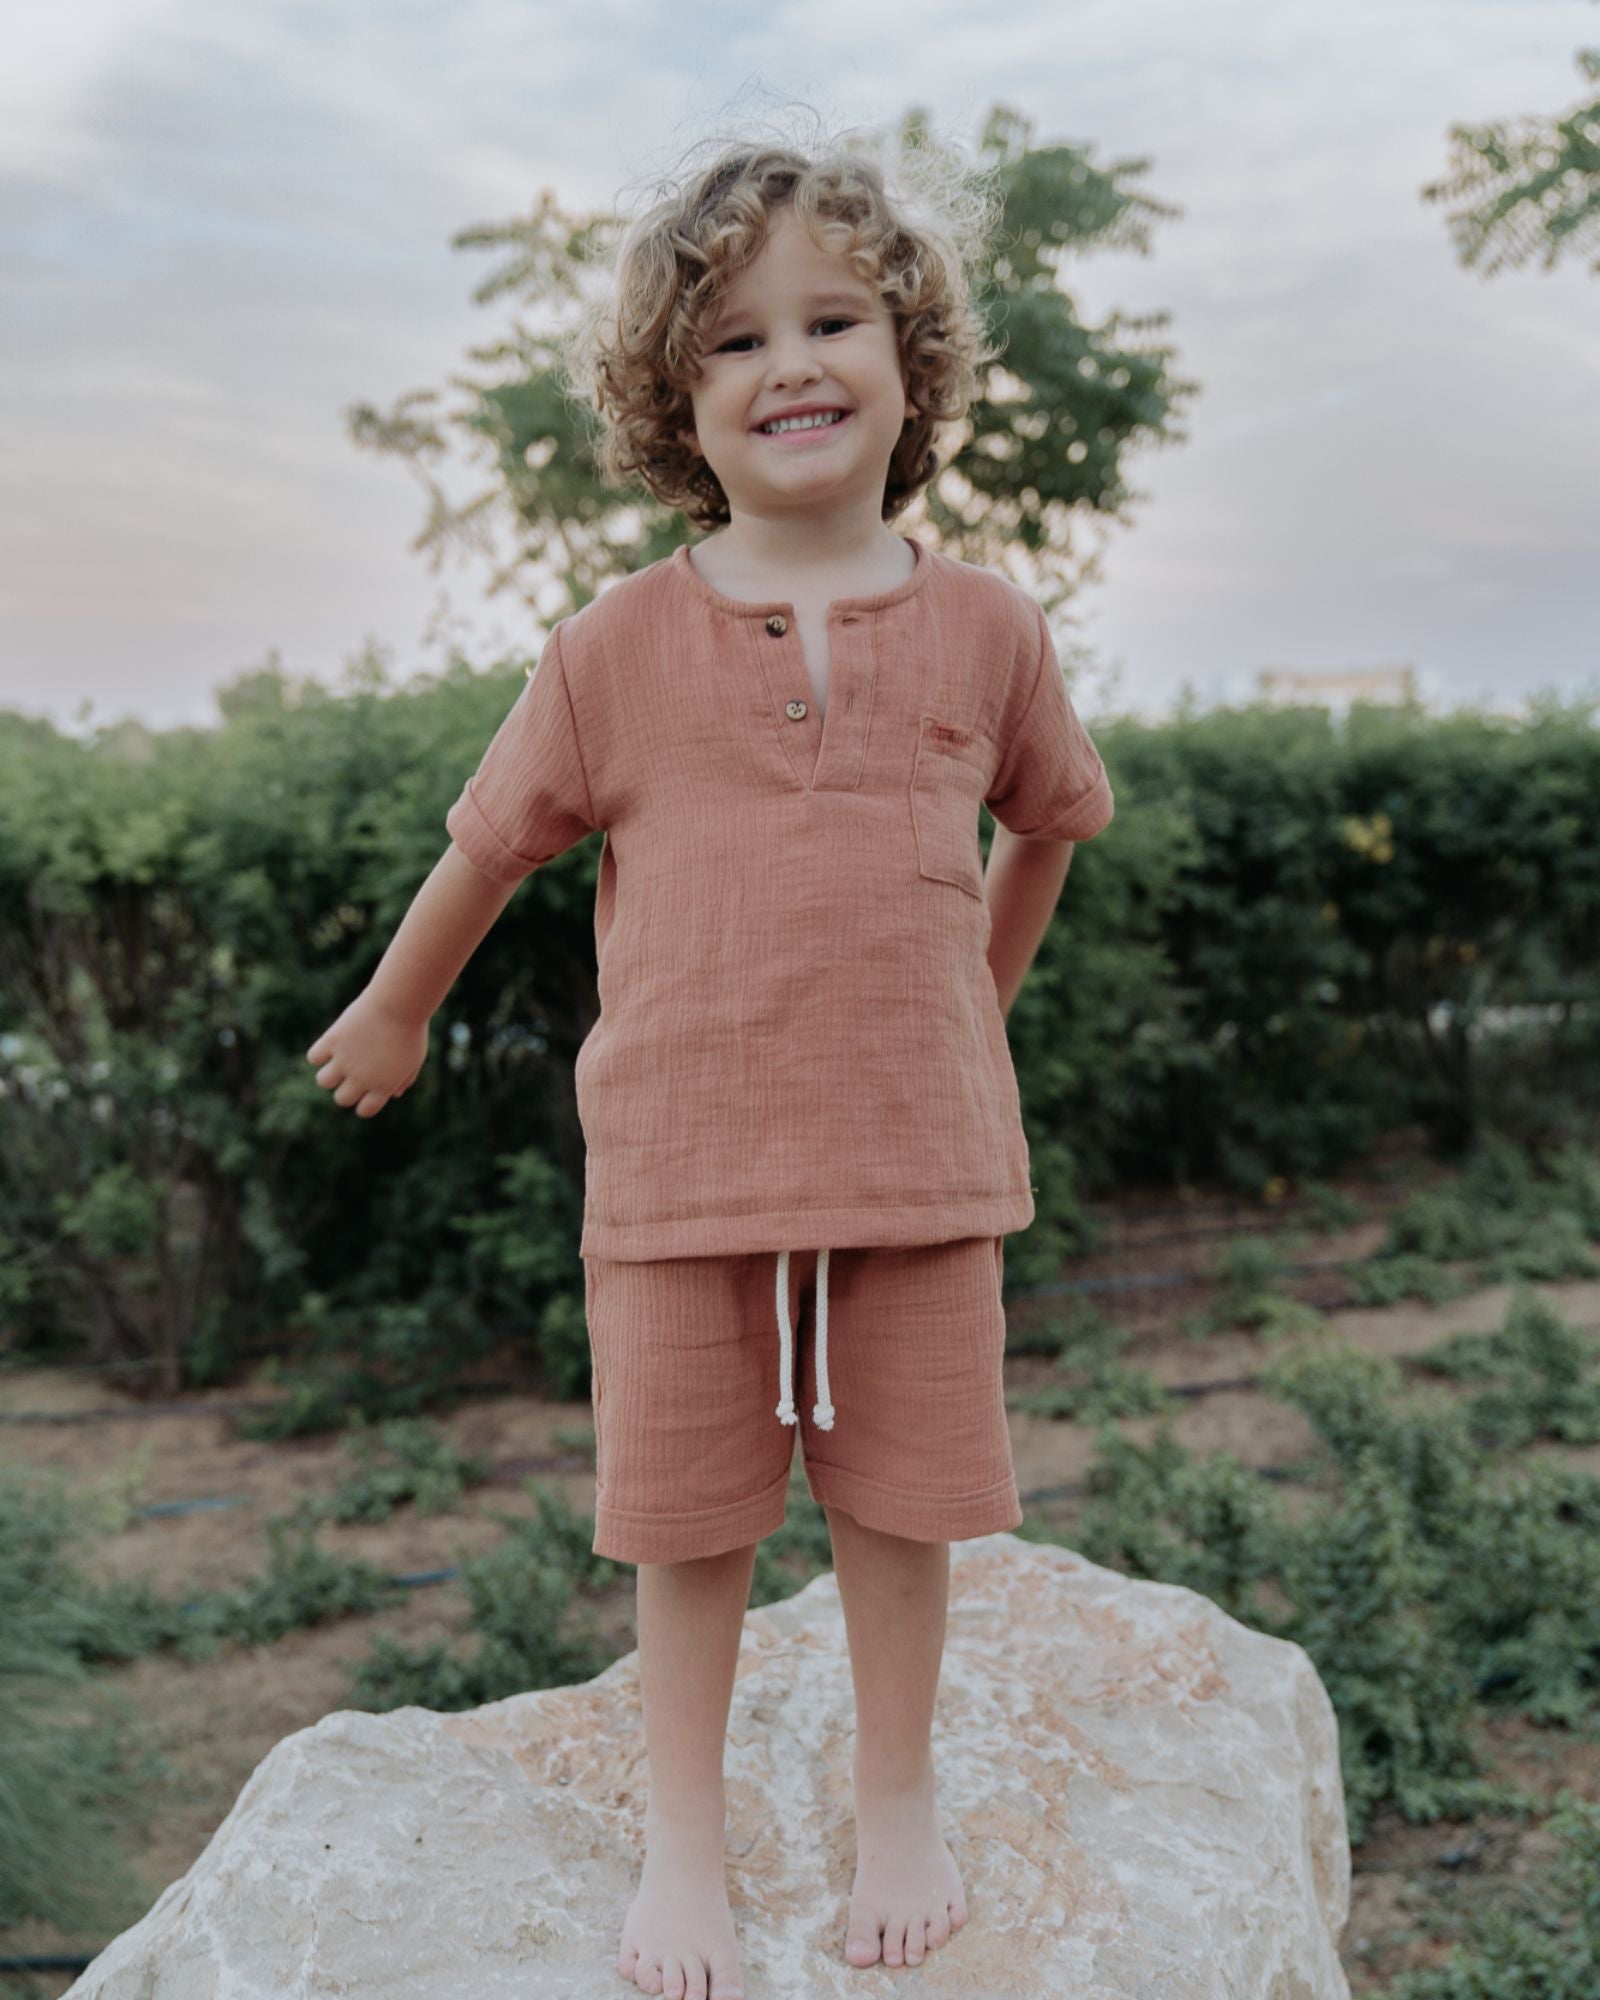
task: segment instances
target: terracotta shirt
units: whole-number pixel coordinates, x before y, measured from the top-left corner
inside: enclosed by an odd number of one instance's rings
[[[604,830],[594,916],[601,1011],[576,1057],[576,1093],[587,1156],[582,1256],[629,1260],[818,1247],[898,1246],[1022,1230],[1035,1213],[1014,1068],[987,954],[990,926],[978,836],[980,800],[1012,832],[1082,842],[1109,823],[1114,805],[1101,759],[1074,711],[1040,606],[1009,579],[906,538],[916,568],[899,586],[828,605],[830,664],[825,717],[818,719],[792,603],[736,601],[708,584],[682,545],[562,620],[444,823],[459,849],[491,878],[514,883],[595,830]]]

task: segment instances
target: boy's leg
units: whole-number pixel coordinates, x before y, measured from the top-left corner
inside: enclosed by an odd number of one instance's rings
[[[647,1826],[658,1825],[682,1837],[703,1833],[721,1852],[725,1829],[724,1755],[729,1709],[756,1554],[754,1543],[716,1556],[669,1563],[644,1563],[637,1566],[636,1595],[641,1687],[649,1770]]]
[[[753,1543],[713,1557],[638,1565],[636,1586],[640,1673],[648,1763],[647,1850],[639,1888],[627,1914],[616,1969],[645,1993],[699,2000],[744,2000],[742,1969],[726,1890],[724,1759],[728,1715],[756,1551]]]
[[[729,1710],[757,1545],[783,1521],[795,1439],[774,1415],[778,1396],[776,1343],[768,1335],[774,1265],[762,1254],[639,1260],[586,1259],[586,1310],[594,1367],[596,1450],[596,1554],[635,1565],[640,1682],[647,1757],[646,1853],[639,1888],[625,1916],[616,1969],[645,1993],[685,2000],[742,2000],[744,1985],[726,1881],[724,1758]]]
[[[949,1608],[949,1543],[1016,1526],[1022,1521],[1004,1402],[1003,1244],[1000,1239],[969,1238],[904,1249],[840,1254],[830,1292],[830,1385],[837,1423],[824,1433],[802,1419],[808,1480],[829,1521],[855,1683],[857,1732],[854,1759],[857,1860],[845,1941],[846,1961],[857,1966],[915,1964],[969,1920],[961,1873],[943,1837],[936,1804],[931,1737]]]
[[[917,1542],[867,1529],[847,1513],[829,1505],[827,1515],[848,1636],[857,1715],[853,1770],[857,1789],[877,1793],[912,1790],[931,1776],[931,1732],[946,1629],[949,1581],[949,1543]]]
[[[845,1956],[854,1965],[921,1963],[926,1948],[943,1945],[968,1916],[959,1870],[942,1835],[935,1799],[931,1730],[944,1642],[948,1600],[949,1544],[916,1541],[868,1529],[846,1513],[825,1503],[849,1643],[857,1709],[854,1766],[858,1863],[849,1904]]]

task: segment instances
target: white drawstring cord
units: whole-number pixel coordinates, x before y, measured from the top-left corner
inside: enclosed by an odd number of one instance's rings
[[[816,1307],[816,1350],[818,1399],[813,1412],[814,1422],[823,1430],[831,1430],[835,1413],[829,1394],[827,1359],[828,1294],[827,1284],[829,1249],[823,1248],[818,1251]]]
[[[776,1291],[777,1314],[780,1338],[780,1402],[775,1413],[781,1423],[792,1425],[798,1422],[793,1400],[793,1337],[789,1311],[789,1250],[778,1252]],[[832,1429],[835,1412],[829,1397],[827,1366],[827,1277],[829,1249],[818,1250],[816,1322],[816,1349],[818,1384],[818,1399],[813,1412],[814,1422],[823,1430]]]
[[[780,1402],[776,1412],[779,1422],[792,1426],[797,1422],[792,1393],[792,1330],[789,1316],[788,1291],[789,1252],[785,1249],[778,1253],[777,1272],[777,1309],[780,1338]]]

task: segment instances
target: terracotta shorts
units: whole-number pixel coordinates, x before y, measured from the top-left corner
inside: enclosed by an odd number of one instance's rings
[[[1004,1406],[1003,1237],[974,1237],[911,1247],[812,1250],[634,1261],[584,1259],[597,1458],[595,1554],[630,1563],[660,1563],[714,1555],[758,1541],[784,1525],[797,1433],[811,1496],[877,1530],[922,1541],[962,1540],[1019,1526],[1023,1521]]]

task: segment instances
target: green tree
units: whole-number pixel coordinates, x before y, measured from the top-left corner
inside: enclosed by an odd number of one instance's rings
[[[1563,254],[1598,250],[1589,270],[1600,274],[1600,98],[1592,97],[1556,120],[1534,114],[1481,126],[1452,126],[1451,175],[1421,189],[1425,201],[1465,201],[1447,220],[1462,263],[1470,267],[1490,252],[1482,273],[1490,277],[1507,264],[1522,265],[1542,249],[1544,269],[1550,269]],[[1578,50],[1575,60],[1589,82],[1600,81],[1600,49]]]
[[[1070,526],[1084,512],[1117,517],[1133,494],[1123,481],[1122,455],[1134,443],[1181,438],[1168,419],[1198,385],[1170,375],[1171,350],[1136,338],[1166,324],[1167,314],[1088,325],[1059,281],[1067,257],[1107,249],[1147,249],[1150,218],[1178,214],[1128,185],[1149,168],[1145,159],[1096,166],[1083,146],[1030,146],[1030,122],[1002,107],[991,111],[974,163],[1004,188],[1003,214],[977,294],[1003,349],[970,416],[970,436],[920,502],[941,546],[967,560],[994,562],[1012,547],[1027,550],[1041,601],[1049,611],[1095,574],[1094,557],[1078,558]],[[362,402],[345,411],[354,443],[401,459],[425,487],[428,516],[413,546],[439,560],[450,546],[490,560],[489,595],[514,590],[546,624],[589,601],[606,577],[656,561],[684,539],[683,517],[643,491],[615,494],[597,481],[583,414],[562,392],[555,333],[582,295],[584,255],[616,217],[569,214],[546,189],[528,215],[460,230],[452,247],[509,253],[473,294],[475,304],[511,301],[511,324],[497,339],[468,353],[480,373],[451,376],[452,401],[439,388],[409,391],[384,412]],[[452,503],[432,469],[458,444],[487,465],[488,481],[462,504]],[[898,128],[900,146],[931,146],[924,112],[911,110]]]

